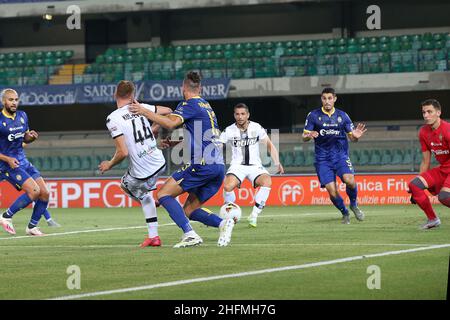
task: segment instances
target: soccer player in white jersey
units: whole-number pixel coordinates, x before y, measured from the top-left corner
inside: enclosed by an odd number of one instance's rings
[[[102,174],[107,171],[128,157],[129,161],[129,168],[121,180],[121,187],[126,194],[141,203],[148,229],[148,235],[140,247],[156,246],[160,246],[161,242],[158,232],[158,227],[156,207],[151,191],[156,189],[156,185],[158,174],[164,170],[166,163],[162,151],[157,148],[156,140],[152,131],[152,124],[148,119],[142,116],[133,114],[129,112],[128,106],[135,101],[135,87],[132,82],[123,80],[118,83],[114,96],[117,104],[117,109],[108,116],[106,122],[107,127],[115,143],[116,149],[115,153],[111,160],[101,162],[98,168]],[[171,113],[171,109],[166,107],[142,104],[146,108],[156,113],[165,115]]]
[[[221,133],[220,140],[223,144],[228,143],[232,148],[232,157],[231,164],[226,174],[224,185],[224,202],[235,202],[236,197],[234,191],[235,187],[240,187],[244,179],[248,179],[252,184],[254,188],[260,187],[255,196],[255,204],[251,213],[248,218],[249,226],[253,227],[257,227],[257,217],[262,211],[269,196],[272,183],[270,174],[263,166],[260,156],[259,143],[266,144],[274,163],[280,174],[284,174],[284,169],[279,159],[279,154],[276,148],[271,141],[263,127],[259,124],[249,120],[250,114],[247,104],[239,103],[234,108],[234,117],[236,122],[228,127]]]

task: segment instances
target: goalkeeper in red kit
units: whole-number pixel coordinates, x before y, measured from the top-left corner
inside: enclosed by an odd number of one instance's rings
[[[438,196],[438,200],[445,206],[450,207],[450,123],[440,118],[442,109],[440,103],[434,99],[430,99],[425,101],[421,104],[423,117],[425,121],[425,125],[419,130],[419,137],[422,153],[422,161],[420,165],[420,174],[409,183],[409,189],[412,194],[412,202],[417,204],[425,213],[428,219],[426,223],[421,226],[422,229],[429,229],[440,226],[441,222],[431,205],[431,203],[425,191],[426,188],[432,194]],[[440,165],[430,170],[431,154],[433,154]]]

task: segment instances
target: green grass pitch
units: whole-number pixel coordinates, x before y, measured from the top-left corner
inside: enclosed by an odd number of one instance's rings
[[[52,215],[64,227],[51,229],[41,220],[42,231],[53,236],[25,238],[25,227],[31,213],[29,209],[19,212],[13,220],[17,233],[16,237],[0,232],[0,299],[44,299],[153,285],[143,290],[113,293],[81,298],[92,299],[275,299],[446,299],[450,247],[408,252],[403,251],[434,245],[450,244],[450,210],[442,206],[435,206],[443,224],[439,228],[423,231],[417,228],[426,218],[416,205],[363,207],[367,219],[360,223],[352,216],[351,225],[341,225],[339,212],[330,206],[276,207],[268,206],[261,215],[256,229],[248,228],[245,219],[252,208],[243,208],[243,217],[234,230],[230,247],[217,247],[218,229],[192,223],[205,242],[199,247],[177,249],[171,248],[181,238],[181,232],[172,222],[163,208],[158,208],[160,234],[163,247],[142,249],[138,247],[147,233],[141,209],[52,209]],[[67,280],[71,276],[66,269],[73,264],[81,269],[80,279],[81,289],[68,289]],[[380,271],[380,289],[368,289],[368,266],[377,265]],[[401,250],[396,255],[386,255],[328,264],[322,262],[343,258],[382,253]],[[306,268],[276,269],[285,267],[306,265],[311,263],[320,263]],[[225,278],[209,278],[223,275],[231,275]],[[251,272],[265,270],[257,275]]]

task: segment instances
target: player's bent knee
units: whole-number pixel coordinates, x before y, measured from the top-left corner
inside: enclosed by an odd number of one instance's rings
[[[40,189],[37,185],[35,188],[32,188],[26,191],[28,195],[29,198],[34,201],[38,199],[40,195]]]
[[[49,200],[49,194],[48,190],[44,189],[41,189],[39,197],[40,200],[47,201]]]
[[[438,195],[438,200],[444,205],[448,207],[450,207],[450,191],[440,191],[440,193]]]
[[[224,191],[226,192],[230,192],[234,190],[235,186],[232,184],[225,184],[224,187]]]
[[[427,189],[427,188],[420,177],[418,176],[417,176],[409,182],[408,186],[411,191],[414,187],[417,187],[423,190]]]

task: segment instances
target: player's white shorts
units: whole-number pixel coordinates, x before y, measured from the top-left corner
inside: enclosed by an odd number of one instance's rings
[[[139,179],[132,177],[128,172],[121,178],[121,187],[123,191],[131,197],[139,201],[142,200],[147,193],[156,189],[156,183],[158,179],[159,173],[146,179]]]
[[[240,186],[246,177],[250,182],[251,182],[254,188],[256,188],[255,183],[256,179],[262,174],[266,174],[270,175],[268,171],[262,166],[252,165],[231,165],[228,170],[226,174],[227,175],[234,175],[239,181],[239,188]]]

